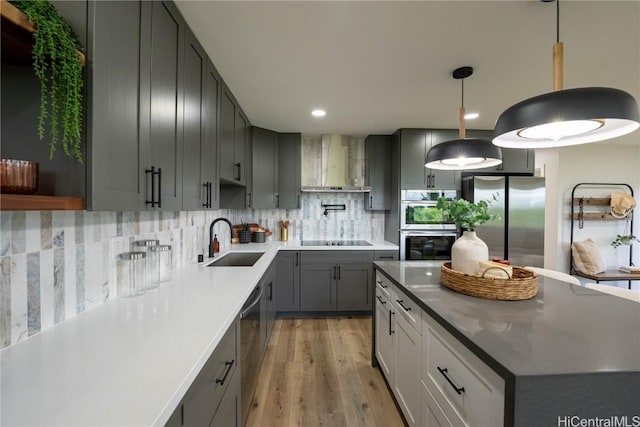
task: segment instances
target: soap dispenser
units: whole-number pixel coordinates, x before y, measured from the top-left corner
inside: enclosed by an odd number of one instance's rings
[[[217,234],[215,235],[214,236],[213,245],[214,249],[214,253],[219,253],[220,251],[220,244],[217,238]]]

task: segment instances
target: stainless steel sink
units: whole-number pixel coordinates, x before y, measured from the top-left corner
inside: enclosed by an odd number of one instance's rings
[[[230,252],[214,260],[207,265],[207,267],[242,267],[253,266],[260,258],[265,252]]]

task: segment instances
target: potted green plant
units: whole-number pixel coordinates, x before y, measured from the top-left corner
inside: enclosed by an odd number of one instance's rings
[[[618,234],[615,240],[610,243],[614,248],[617,248],[624,245],[630,245],[634,243],[635,242],[640,242],[636,236],[631,234],[622,235]]]
[[[481,200],[476,203],[461,199],[453,200],[448,200],[443,197],[438,198],[437,206],[442,212],[444,218],[449,219],[456,223],[463,231],[463,235],[454,242],[451,251],[451,268],[456,271],[471,275],[475,275],[480,271],[479,261],[489,261],[488,245],[477,236],[475,231],[476,227],[487,222],[498,218],[498,214],[491,214],[489,211],[490,204],[498,199],[495,193],[489,201]]]
[[[83,70],[79,44],[73,35],[72,30],[50,2],[46,0],[9,0],[12,4],[26,14],[29,19],[35,23],[34,42],[32,52],[34,72],[40,82],[40,102],[37,131],[40,139],[43,139],[48,122],[50,158],[55,154],[59,139],[61,139],[64,152],[67,156],[76,158],[79,162],[83,162],[82,146],[83,88]]]

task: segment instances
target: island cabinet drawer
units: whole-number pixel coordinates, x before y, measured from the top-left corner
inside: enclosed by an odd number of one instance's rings
[[[395,286],[391,283],[392,282],[379,272],[376,270],[375,282],[376,280],[376,287],[382,294],[385,298],[390,299],[392,294],[395,290]]]
[[[423,317],[422,381],[453,425],[484,426],[498,426],[503,425],[504,399],[504,380],[443,328],[425,313]]]
[[[397,311],[418,334],[422,333],[421,317],[422,309],[410,298],[402,291],[398,288],[393,288],[392,302],[396,308]]]
[[[183,426],[208,426],[212,419],[236,370],[238,366],[238,322],[236,321],[225,334],[214,352],[200,372],[185,395],[183,402]]]
[[[373,262],[373,251],[342,250],[337,249],[333,250],[326,250],[314,251],[308,250],[301,251],[301,259],[302,263],[342,263],[340,264],[349,263],[369,263]]]

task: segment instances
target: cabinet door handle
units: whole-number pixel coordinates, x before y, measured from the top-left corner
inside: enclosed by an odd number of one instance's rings
[[[411,307],[409,307],[405,306],[403,300],[396,299],[396,302],[406,311],[410,311],[411,309]]]
[[[299,252],[296,252],[295,261],[295,265],[296,267],[299,266]]]
[[[341,266],[337,266],[338,276],[338,280],[342,279],[341,278]]]
[[[223,379],[216,379],[215,382],[217,384],[224,385],[225,382],[230,372],[232,367],[235,362],[235,360],[231,360],[229,363],[229,361],[225,362],[226,368],[226,370],[222,378]]]
[[[278,208],[279,208],[279,196],[280,198],[279,194],[277,195],[275,195],[275,207]]]
[[[160,168],[158,168],[158,173],[157,171],[158,179],[158,198],[157,205],[158,207],[162,207],[162,202],[161,198],[162,192],[162,169]]]
[[[380,302],[380,303],[384,305],[385,303],[386,305],[386,301],[383,301],[382,297],[379,295],[376,296],[376,297]]]
[[[234,178],[238,181],[241,181],[241,164],[242,163],[238,162],[233,164],[235,165],[233,166],[237,167],[237,173],[238,173],[236,178]]]
[[[436,178],[435,174],[432,174],[431,177],[432,177],[432,181],[431,184],[432,188],[435,188],[436,186]]]
[[[448,369],[446,368],[441,368],[437,366],[438,371],[443,375],[448,382],[454,389],[458,395],[460,395],[465,392],[465,388],[463,387],[458,388],[447,375]]]
[[[203,196],[204,201],[202,205],[203,207],[208,208],[209,206],[209,183],[207,182],[208,183],[203,183],[202,185],[204,188],[204,198]]]
[[[271,301],[273,300],[273,282],[269,282],[268,287],[269,285],[269,295],[268,300]]]
[[[155,206],[155,167],[153,166],[152,165],[150,169],[145,169],[145,182],[146,180],[146,176],[151,173],[151,200],[145,199],[145,206],[150,205],[153,207]]]
[[[389,335],[391,335],[396,332],[392,330],[392,316],[396,313],[391,310],[389,310]]]
[[[246,199],[247,197],[246,203],[248,208],[252,207],[252,193],[248,191]]]
[[[369,208],[371,209],[373,206],[373,197],[374,196],[370,195],[370,199]]]
[[[378,258],[382,260],[385,259],[393,260],[394,258],[394,256],[392,255],[380,255]]]

